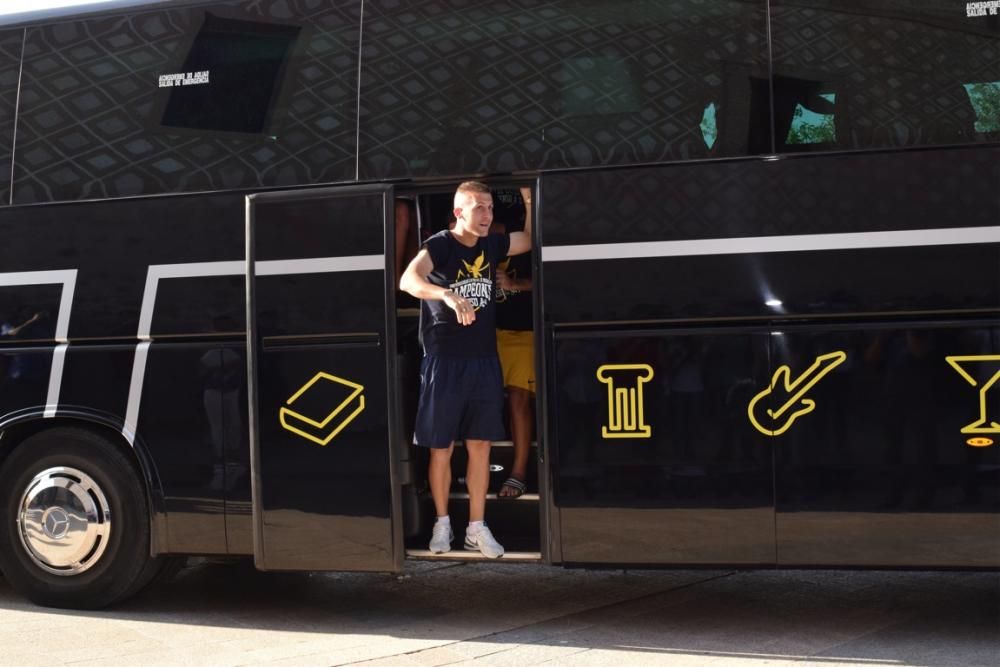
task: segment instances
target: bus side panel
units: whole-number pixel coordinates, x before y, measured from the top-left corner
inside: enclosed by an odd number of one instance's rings
[[[997,242],[948,245],[777,253],[762,253],[545,262],[545,307],[549,322],[571,323],[602,322],[647,322],[662,318],[681,322],[728,319],[768,320],[794,315],[813,317],[882,317],[887,313],[927,312],[981,314],[1000,310],[1000,281],[996,280],[1000,246]],[[614,255],[613,245],[608,244],[608,255]],[[615,276],[631,276],[625,280],[615,280]]]
[[[763,436],[746,427],[745,406],[755,387],[767,382],[767,335],[749,332],[628,333],[613,331],[555,334],[552,430],[556,435],[553,457],[555,502],[560,512],[564,562],[743,564],[774,564],[774,521],[771,453]]]
[[[0,206],[10,204],[10,183],[14,142],[14,132],[22,46],[24,29],[0,30]]]
[[[1000,211],[996,185],[1000,180],[1000,146],[823,156],[799,156],[776,160],[751,160],[598,171],[546,176],[545,246],[633,242],[697,240],[770,236],[996,226]]]
[[[820,317],[922,313],[1000,313],[1000,281],[996,280],[1000,245],[981,241],[995,237],[1000,213],[1000,149],[985,148],[735,162],[556,175],[543,177],[544,306],[546,322],[557,325],[585,322],[689,321],[750,318],[761,320],[799,316]],[[626,247],[622,243],[662,244]]]
[[[224,387],[222,346],[203,343],[163,343],[153,348],[147,360],[138,431],[143,446],[154,460],[162,491],[167,530],[160,545],[163,551],[189,553],[218,554],[227,552],[224,501],[227,487],[240,484],[238,477],[227,478],[225,462],[226,438],[235,438],[240,428],[240,400],[245,406],[245,393],[240,386]],[[60,413],[96,411],[113,415],[119,421],[129,397],[130,385],[125,380],[131,376],[136,346],[79,345],[69,347],[60,400]]]
[[[17,411],[34,409],[40,411],[46,403],[53,352],[53,346],[27,345],[25,346],[5,346],[0,349],[0,415],[9,415]],[[2,314],[6,320],[11,310],[9,305]],[[5,291],[0,287],[0,293]]]
[[[1,394],[3,412],[30,406],[44,406],[52,395],[58,396],[56,417],[79,412],[100,413],[142,443],[160,480],[166,503],[167,550],[184,553],[223,553],[227,550],[224,520],[224,495],[249,498],[249,474],[237,465],[227,471],[224,459],[240,460],[233,452],[247,453],[245,375],[242,358],[229,359],[245,346],[244,197],[238,194],[125,200],[41,207],[9,207],[0,213],[0,234],[8,241],[0,250],[0,299],[2,322],[20,324],[39,314],[39,318],[5,340],[0,355],[7,363],[4,385],[16,388]],[[68,303],[68,341],[57,394],[53,393],[51,373],[57,326]],[[151,339],[145,356],[140,355],[139,326]],[[147,324],[140,325],[140,313],[147,313]],[[62,299],[71,286],[72,299]]]
[[[971,324],[946,326],[927,324],[878,327],[853,327],[844,330],[790,329],[771,337],[774,363],[802,370],[820,355],[842,350],[846,360],[810,392],[817,408],[773,441],[776,463],[778,563],[785,565],[1000,566],[1000,428],[979,427],[994,433],[962,433],[982,418],[1000,424],[1000,387],[990,389],[987,384],[1000,378],[1000,328]],[[965,378],[945,359],[964,356],[959,365],[970,377]]]
[[[648,420],[660,420],[651,440],[668,434],[673,454],[693,448],[702,454],[673,473],[668,486],[656,476],[665,459],[649,454],[646,469],[631,460],[632,480],[618,482],[615,456],[630,451],[604,436],[590,466],[553,467],[564,561],[602,549],[617,562],[671,561],[678,552],[669,539],[683,520],[647,530],[660,533],[660,553],[613,549],[614,544],[636,545],[630,518],[650,493],[677,492],[683,472],[712,486],[704,464],[721,456],[728,465],[741,464],[739,442],[754,442],[777,458],[777,558],[789,564],[918,565],[981,565],[996,559],[996,522],[1000,475],[994,467],[995,450],[969,451],[960,429],[976,420],[977,390],[948,363],[947,356],[991,357],[997,353],[987,326],[1000,312],[997,151],[989,149],[817,158],[543,176],[539,227],[543,237],[543,316],[549,345],[548,436],[554,459],[578,449],[577,426],[614,428],[620,400],[594,366],[647,364],[653,373],[645,384]],[[747,374],[747,365],[731,361],[712,367],[718,340],[767,333],[767,369]],[[902,400],[884,387],[906,373],[908,392],[963,392],[966,402],[931,407],[927,396]],[[896,362],[907,370],[882,370],[866,352],[880,336],[894,339]],[[671,363],[687,335],[706,357],[693,377]],[[680,407],[686,396],[677,388],[696,387],[712,407]],[[613,523],[577,513],[586,502],[617,513]],[[911,435],[933,415],[933,447]],[[919,347],[923,366],[905,359],[907,344]],[[840,555],[821,552],[821,540],[839,540]],[[874,465],[889,479],[889,490],[876,489]],[[590,410],[567,410],[565,401],[591,400]],[[718,414],[733,415],[733,431],[719,430]],[[983,367],[975,380],[983,387],[994,377]],[[888,531],[911,540],[885,543]],[[949,554],[934,546],[959,541]],[[644,340],[645,352],[634,355],[635,340]],[[925,331],[907,343],[909,329]],[[642,444],[637,438],[626,445],[637,452]],[[927,534],[918,540],[917,525],[926,525]],[[723,491],[712,502],[725,503]]]

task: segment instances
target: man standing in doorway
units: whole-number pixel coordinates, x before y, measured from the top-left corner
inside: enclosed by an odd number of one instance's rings
[[[521,254],[531,249],[531,223],[529,217],[522,232],[489,235],[493,214],[493,199],[488,185],[470,180],[458,186],[454,199],[455,226],[431,236],[403,273],[400,288],[421,300],[421,333],[424,349],[421,371],[421,389],[416,422],[416,444],[430,448],[429,480],[437,516],[429,547],[434,554],[450,551],[453,534],[448,513],[448,497],[451,484],[451,458],[456,440],[464,440],[468,458],[466,481],[469,497],[469,519],[464,548],[479,551],[488,558],[498,558],[505,552],[484,523],[491,440],[503,439],[503,382],[496,350],[495,277],[498,263],[506,256]],[[530,210],[530,189],[524,188],[522,194]]]

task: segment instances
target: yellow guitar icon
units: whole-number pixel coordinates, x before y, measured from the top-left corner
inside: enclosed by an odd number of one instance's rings
[[[796,419],[815,410],[816,402],[804,397],[811,388],[831,371],[846,360],[847,354],[841,350],[819,356],[809,368],[797,378],[792,380],[790,367],[784,364],[774,373],[770,386],[756,395],[749,403],[747,412],[752,425],[764,435],[779,436],[789,429]],[[763,426],[755,413],[756,406],[762,399],[773,394],[781,403],[777,409],[765,409],[766,414],[771,422],[776,423],[784,417],[785,421],[778,427],[772,429]]]

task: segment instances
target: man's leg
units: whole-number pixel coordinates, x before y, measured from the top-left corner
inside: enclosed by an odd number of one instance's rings
[[[504,549],[495,539],[484,523],[485,503],[489,478],[489,464],[490,440],[465,440],[468,456],[468,465],[466,474],[467,486],[469,494],[469,507],[470,521],[466,532],[465,549],[478,551],[488,558],[497,558],[503,555]]]
[[[487,440],[466,440],[468,462],[466,476],[466,483],[469,495],[469,522],[483,521],[485,513],[485,503],[489,479],[489,460],[491,443]]]
[[[448,500],[451,484],[451,459],[454,448],[453,442],[446,448],[429,448],[430,458],[428,477],[437,517],[448,516]]]
[[[511,431],[514,449],[514,459],[510,476],[522,482],[527,479],[527,466],[529,457],[532,428],[532,406],[533,394],[523,388],[508,386],[508,391],[511,425]],[[505,486],[500,489],[499,496],[512,496],[516,494],[516,490],[509,486]]]
[[[450,461],[454,448],[454,441],[446,448],[431,448],[428,476],[436,512],[436,518],[429,545],[429,550],[434,553],[444,553],[450,551],[453,534],[448,513],[448,499],[451,482],[451,466]]]

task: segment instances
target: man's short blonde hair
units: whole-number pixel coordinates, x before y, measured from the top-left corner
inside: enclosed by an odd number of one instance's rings
[[[490,194],[491,192],[490,187],[484,183],[479,181],[466,181],[459,185],[456,190],[456,194],[461,193],[471,193]]]
[[[462,183],[457,187],[454,198],[454,208],[461,208],[464,203],[461,195],[492,194],[489,186],[482,182],[478,181],[467,181]]]

